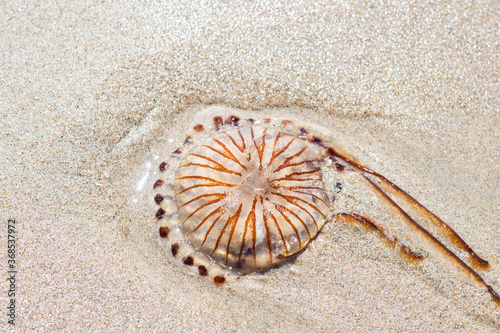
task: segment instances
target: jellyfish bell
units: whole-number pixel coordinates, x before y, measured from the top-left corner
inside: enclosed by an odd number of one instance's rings
[[[180,221],[183,229],[193,245],[224,265],[247,272],[268,268],[303,249],[325,222],[330,209],[318,163],[322,160],[321,151],[309,142],[271,127],[265,127],[254,124],[246,127],[223,127],[209,140],[194,145],[192,150],[182,159],[176,173],[175,188]]]

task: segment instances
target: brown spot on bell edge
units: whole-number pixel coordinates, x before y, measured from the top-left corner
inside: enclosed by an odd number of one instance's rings
[[[199,274],[202,276],[206,276],[208,275],[208,271],[206,267],[204,265],[200,265],[198,266]]]
[[[232,115],[231,118],[231,122],[232,120],[233,125],[238,126],[239,124],[240,118],[236,116]]]
[[[169,228],[165,226],[166,227],[160,227],[159,230],[159,234],[161,238],[167,238],[169,234]]]
[[[219,116],[217,116],[213,118],[214,126],[216,131],[218,131],[223,124],[224,122],[223,123],[223,118]]]
[[[162,162],[159,166],[159,170],[162,172],[164,172],[168,166],[169,165],[165,162]]]
[[[337,155],[335,151],[332,147],[328,147],[330,148],[327,148],[327,154],[330,156],[335,156]]]
[[[230,116],[226,119],[225,124],[232,124],[234,126],[238,126],[240,119],[239,117],[232,115]]]
[[[161,208],[159,208],[155,215],[157,219],[162,219],[165,215],[165,211]]]
[[[179,244],[177,243],[175,243],[171,245],[171,251],[174,257],[177,255],[179,248]]]
[[[193,128],[195,131],[200,132],[204,130],[204,126],[201,124],[197,124],[199,125],[195,125]]]
[[[154,197],[154,199],[156,203],[156,204],[160,204],[164,199],[164,197],[162,195],[158,194]]]
[[[157,189],[155,188],[162,186],[164,183],[164,181],[160,179],[159,179],[154,183],[153,188],[153,189]]]
[[[185,258],[183,262],[186,265],[192,266],[194,263],[194,259],[190,256],[189,256]]]
[[[325,149],[325,146],[322,139],[319,138],[315,136],[313,136],[310,141],[311,142],[320,146],[320,147],[324,147]]]
[[[218,275],[213,278],[214,283],[220,285],[222,285],[225,281],[226,280],[224,276]]]

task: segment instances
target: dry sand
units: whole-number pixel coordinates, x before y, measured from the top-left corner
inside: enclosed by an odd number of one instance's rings
[[[350,152],[367,165],[390,178],[451,225],[492,267],[480,274],[500,292],[500,125],[500,69],[499,2],[403,2],[363,4],[358,2],[295,1],[286,3],[241,1],[226,3],[195,1],[182,4],[134,1],[109,2],[29,1],[0,3],[0,191],[2,230],[1,268],[7,278],[7,219],[17,220],[17,315],[15,328],[7,324],[7,281],[2,282],[0,322],[4,330],[55,332],[117,331],[219,332],[428,331],[497,332],[500,328],[500,309],[483,289],[431,257],[413,266],[380,240],[378,236],[341,223],[329,223],[312,245],[295,263],[219,287],[199,277],[189,276],[169,261],[160,248],[147,190],[136,191],[139,182],[146,174],[146,165],[165,150],[181,145],[194,114],[209,104],[279,112],[320,123],[348,142]]]

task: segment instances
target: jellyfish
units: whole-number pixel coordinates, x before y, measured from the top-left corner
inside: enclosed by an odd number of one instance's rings
[[[172,258],[181,266],[189,267],[200,276],[211,277],[214,283],[223,285],[228,279],[237,278],[249,273],[264,271],[280,265],[299,255],[318,235],[325,223],[337,220],[350,220],[374,230],[393,247],[398,249],[412,262],[419,262],[425,258],[407,245],[387,226],[362,214],[337,210],[334,199],[343,186],[332,181],[337,173],[352,173],[399,216],[399,220],[445,258],[486,288],[494,301],[500,305],[500,297],[491,286],[487,284],[475,268],[484,269],[489,267],[489,263],[483,259],[447,224],[389,179],[361,164],[338,146],[322,138],[319,125],[298,123],[288,119],[262,117],[257,111],[252,114],[213,106],[196,116],[183,145],[172,153],[168,160],[162,161],[158,168],[159,176],[153,186],[153,198],[156,205],[155,217],[159,224],[159,241],[168,243]],[[468,255],[470,264],[466,263],[415,218],[416,214],[426,220],[445,237]]]

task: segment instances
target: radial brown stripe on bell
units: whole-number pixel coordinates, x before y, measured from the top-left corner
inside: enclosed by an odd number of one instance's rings
[[[282,242],[285,249],[286,257],[290,256],[289,255],[289,252],[287,244],[287,240],[285,238],[281,229],[280,224],[277,219],[271,211],[267,211],[265,214],[273,221],[274,225],[280,236],[280,238]]]
[[[213,222],[206,233],[202,243],[201,242],[200,248],[204,246],[203,245],[207,238],[212,228],[221,216],[222,216],[223,212],[223,206],[221,205],[205,216],[201,222],[192,230],[187,234],[189,235],[194,232],[196,232],[199,228],[203,226],[206,221],[213,216],[217,216]]]
[[[273,147],[272,155],[269,164],[270,164],[279,156],[283,153],[288,149],[295,139],[296,138],[292,137],[291,138],[281,149],[277,149],[278,147],[278,142],[280,138],[281,138],[283,134],[280,131],[276,137]]]
[[[182,223],[183,224],[187,222],[192,216],[206,207],[209,207],[219,202],[223,199],[225,198],[225,194],[220,193],[216,193],[216,198],[201,205],[195,205],[196,209],[193,210],[186,218]],[[188,204],[194,201],[197,201],[196,198],[195,199],[191,201],[180,206],[179,205],[179,209],[183,207],[185,205],[190,206]]]
[[[291,165],[290,161],[291,161],[299,157],[308,147],[304,147],[298,152],[293,155],[286,158],[273,172],[277,172]],[[296,163],[301,163],[308,162],[306,161],[301,161]]]
[[[224,132],[231,141],[233,145],[237,147],[240,152],[244,152],[245,148],[245,142],[242,136],[241,131],[238,130],[238,133],[240,137],[241,141],[241,143],[238,143],[235,138],[234,138],[226,132]]]
[[[197,157],[201,160],[204,160],[205,163],[207,161],[211,164],[201,163],[191,163],[179,166],[179,168],[186,167],[194,167],[192,166],[203,168],[212,169],[218,171],[227,173],[234,174],[241,176],[241,173],[238,172],[230,169],[228,169],[218,162],[206,156],[198,154],[190,154],[193,156]]]
[[[280,225],[284,227],[288,225],[294,232],[297,240],[299,244],[299,248],[302,248],[302,244],[303,244],[299,231],[296,226],[291,220],[285,213],[285,207],[277,204],[274,204],[276,209],[279,213],[281,216],[280,220],[285,222],[287,223],[279,222]]]
[[[259,142],[257,143],[255,138],[254,140],[254,145],[257,150],[258,155],[260,164],[259,166],[259,170],[262,169],[262,163],[265,147],[266,149],[266,135],[267,129],[265,129],[261,137],[257,140]]]
[[[249,224],[251,224],[255,223],[256,216],[255,212],[255,208],[257,201],[257,196],[255,196],[253,202],[252,207],[245,221],[243,234],[242,237],[240,249],[238,257],[238,262],[242,263],[241,262],[241,258],[246,239],[247,232],[249,227]],[[238,265],[241,266],[241,265],[242,264]]]
[[[243,203],[241,203],[236,214],[229,219],[231,220],[228,220],[228,223],[231,227],[231,229],[227,243],[226,250],[226,265],[227,263],[229,254],[229,250],[231,243],[232,238],[234,234],[235,228],[236,230],[237,223],[240,217],[241,210],[243,205]]]
[[[272,235],[271,235],[268,223],[269,216],[267,214],[263,213],[263,221],[266,233],[267,241],[268,245],[269,257],[269,261],[272,265],[272,248],[271,239]],[[263,199],[264,198],[260,197],[262,207],[263,205],[264,207]]]
[[[239,159],[235,157],[233,153],[226,144],[216,139],[213,140],[217,143],[218,143],[219,147],[207,146],[210,149],[219,154],[227,159],[231,160],[238,164],[239,166],[245,170],[247,170],[247,168]]]
[[[194,185],[187,187],[182,187],[182,191],[178,192],[177,195],[179,195],[187,191],[195,189],[210,187],[232,187],[236,186],[235,184],[223,183],[211,178],[200,176],[187,176],[183,177],[180,177],[176,178],[176,182],[178,182],[182,180],[186,180],[186,183],[190,183],[194,184]],[[203,181],[201,184],[199,183]]]

